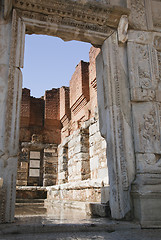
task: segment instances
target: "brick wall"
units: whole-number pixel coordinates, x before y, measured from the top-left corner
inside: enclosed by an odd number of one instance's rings
[[[43,136],[43,141],[46,143],[53,143],[60,144],[63,139],[71,134],[76,130],[80,128],[84,121],[89,120],[94,114],[97,107],[97,95],[96,78],[96,74],[95,59],[100,50],[96,48],[92,47],[90,50],[89,55],[90,62],[88,63],[82,61],[77,65],[72,77],[70,81],[70,87],[62,87],[59,89],[54,88],[45,92],[44,99],[30,97],[30,89],[23,89],[22,97],[21,112],[21,124],[20,141],[30,141],[33,134],[35,133],[37,134],[41,132]]]
[[[60,90],[58,89],[53,88],[52,90],[49,90],[45,92],[45,108],[44,127],[44,142],[48,142],[47,141],[51,143],[60,144],[61,138],[61,131],[60,112]]]
[[[100,50],[101,49],[97,48],[91,47],[89,54],[89,62],[90,60],[89,69],[89,81],[90,97],[90,111],[91,117],[94,116],[95,109],[97,106],[97,90],[96,73],[96,63],[95,63],[97,55],[99,54]]]
[[[35,98],[31,96],[30,95],[30,90],[28,89],[23,89],[22,93],[21,112],[20,135],[20,142],[30,142],[32,139],[32,135],[34,134],[38,135],[42,135],[43,142],[46,143],[53,143],[59,144],[61,139],[61,131],[60,114],[59,89],[53,89],[49,91],[46,91],[45,96],[44,98]]]
[[[52,119],[56,120],[60,120],[60,108],[59,103],[60,105],[60,100],[59,89],[52,88],[54,89],[50,90],[47,90],[45,93],[45,118],[46,122],[48,120],[52,120]]]
[[[81,61],[77,66],[75,71],[70,81],[70,105],[72,117],[74,117],[80,109],[84,107],[89,100],[89,73],[88,69],[89,63],[88,63]]]
[[[21,109],[21,113],[20,111],[21,116],[21,120],[20,124],[22,128],[23,125],[24,127],[28,127],[30,122],[30,90],[25,88],[24,90],[23,88],[22,94]]]
[[[38,98],[30,97],[30,126],[39,126],[43,127],[44,121],[44,99]]]
[[[21,120],[20,141],[24,141],[31,142],[33,133],[42,136],[41,144],[54,144],[58,145],[58,157],[56,148],[52,149],[44,147],[43,163],[44,175],[43,182],[44,186],[55,184],[67,184],[72,182],[90,180],[97,180],[102,181],[106,184],[108,184],[107,174],[106,151],[105,141],[99,133],[97,107],[97,93],[96,74],[95,59],[100,50],[92,47],[89,54],[90,63],[87,63],[82,61],[77,65],[70,82],[70,87],[63,87],[46,91],[44,98],[38,99],[30,97],[30,90],[27,89],[23,89],[21,111]],[[24,171],[25,164],[19,164],[19,179]],[[22,178],[19,182],[26,181]]]
[[[69,118],[67,119],[70,119],[70,113],[69,98],[69,94],[70,90],[69,87],[64,87],[64,86],[60,88],[60,120],[64,120],[63,119],[65,115]]]

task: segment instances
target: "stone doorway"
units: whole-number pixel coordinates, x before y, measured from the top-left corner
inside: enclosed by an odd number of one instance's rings
[[[161,33],[160,16],[161,2],[153,0],[142,1],[130,0],[125,1],[117,0],[101,1],[91,0],[87,1],[61,0],[42,1],[32,0],[25,1],[21,0],[2,0],[0,7],[0,27],[1,43],[0,47],[1,57],[1,96],[0,100],[1,112],[0,126],[1,138],[1,161],[0,175],[1,179],[0,222],[13,222],[14,211],[15,191],[18,146],[19,130],[19,114],[21,94],[21,69],[23,65],[23,53],[25,32],[29,34],[46,34],[59,37],[67,41],[73,39],[92,43],[95,46],[101,47],[101,53],[97,59],[98,104],[99,108],[101,134],[105,137],[110,150],[107,154],[110,182],[110,205],[113,218],[121,219],[134,208],[134,216],[141,221],[142,226],[161,226],[161,213],[157,210],[161,208],[160,197],[160,161],[161,157],[160,124],[161,95],[160,86],[160,71]],[[127,37],[128,15],[130,28]],[[131,202],[131,191],[133,202]],[[150,213],[147,209],[151,209]]]
[[[11,19],[7,26],[5,22],[6,31],[10,31],[7,27],[11,26],[12,29],[10,37],[12,51],[10,57],[11,70],[10,75],[11,79],[10,83],[10,87],[15,90],[11,92],[9,99],[13,99],[13,103],[8,110],[8,116],[12,115],[16,127],[11,135],[16,134],[17,138],[13,142],[12,137],[7,139],[11,143],[10,150],[14,148],[15,154],[17,151],[17,145],[19,128],[19,113],[21,93],[21,72],[20,68],[23,67],[24,41],[25,33],[30,34],[46,34],[61,37],[63,40],[68,41],[73,39],[92,43],[93,45],[101,47],[106,38],[115,32],[115,28],[117,28],[121,15],[129,13],[126,9],[121,6],[114,8],[110,4],[98,3],[94,1],[92,3],[88,2],[84,4],[78,2],[54,1],[47,6],[45,1],[40,4],[35,1],[24,2],[26,1],[15,0],[12,5],[5,1],[1,8],[5,11],[4,19]],[[8,183],[4,189],[5,193],[3,202],[6,201],[6,206],[3,206],[2,215],[2,222],[12,221],[14,214],[15,188],[15,181],[17,157],[14,161],[11,157],[12,162],[15,164],[11,171],[11,184]],[[12,7],[13,8],[11,16],[10,14]],[[12,197],[8,197],[11,193]],[[99,70],[98,75],[99,77],[100,71]],[[17,106],[15,113],[15,106]],[[100,66],[103,66],[102,62]],[[6,180],[10,182],[10,179]],[[4,182],[6,181],[4,177]],[[11,112],[14,111],[14,114]]]
[[[23,213],[22,205],[23,201],[27,211],[27,200],[31,206],[32,191],[40,191],[40,188],[35,188],[35,186],[42,186],[42,192],[47,186],[48,192],[48,197],[45,201],[45,206],[51,207],[49,213],[54,212],[54,206],[56,206],[56,212],[58,212],[58,208],[68,207],[72,212],[72,208],[77,209],[84,214],[100,214],[104,217],[106,213],[103,209],[109,208],[106,204],[109,200],[109,189],[108,174],[106,154],[106,143],[99,133],[99,125],[97,103],[96,71],[95,62],[96,57],[101,49],[92,47],[88,53],[90,62],[79,61],[79,64],[76,66],[70,81],[69,87],[63,87],[46,91],[44,97],[39,98],[35,98],[30,95],[30,90],[25,88],[22,92],[20,127],[20,152],[18,162],[16,210],[16,218],[20,213],[20,204]],[[41,147],[41,155],[42,167],[40,182],[35,172],[39,170],[35,165],[40,157],[36,155]],[[93,210],[94,206],[102,209],[97,212]],[[55,144],[55,150],[51,148],[51,144]],[[64,42],[64,46],[68,49],[67,45]],[[33,199],[34,205],[37,199]],[[101,198],[102,191],[104,196]],[[40,135],[31,135],[35,133]],[[90,205],[91,201],[94,204]],[[36,192],[33,196],[35,198]]]

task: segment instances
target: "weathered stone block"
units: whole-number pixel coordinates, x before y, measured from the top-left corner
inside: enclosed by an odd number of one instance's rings
[[[158,172],[160,175],[161,169],[160,171],[161,163],[161,154],[148,153],[144,153],[142,154],[136,154],[136,159],[137,173],[153,173],[157,174]]]
[[[137,103],[132,105],[133,112],[134,130],[135,148],[136,152],[145,153],[143,152],[150,153],[156,153],[161,154],[160,127],[159,119],[160,113],[160,109],[159,109],[157,104],[149,102],[145,103],[141,103],[137,104]]]
[[[99,122],[97,122],[93,124],[89,127],[89,136],[91,136],[98,132],[99,132]]]
[[[109,202],[110,196],[109,197],[110,191],[109,186],[107,187],[102,187],[101,190],[101,203],[103,204],[107,204]]]
[[[100,168],[102,169],[98,169],[98,178],[103,179],[103,180],[107,178],[107,179],[106,183],[108,180],[108,169],[106,168]]]
[[[98,169],[99,165],[99,157],[98,156],[94,156],[94,157],[90,159],[90,169],[93,170]]]

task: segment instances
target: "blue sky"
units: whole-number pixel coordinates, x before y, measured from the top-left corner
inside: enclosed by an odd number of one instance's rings
[[[59,38],[47,36],[37,35],[26,35],[25,44],[24,69],[23,67],[23,88],[25,87],[31,89],[31,95],[35,97],[40,97],[44,95],[45,90],[49,90],[53,88],[58,88],[62,86],[69,86],[69,82],[77,64],[82,60],[85,61],[89,61],[89,52],[91,45],[88,43],[84,43],[76,41],[65,42]]]

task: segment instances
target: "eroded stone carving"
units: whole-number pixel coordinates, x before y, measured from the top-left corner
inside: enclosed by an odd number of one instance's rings
[[[86,2],[67,0],[69,1],[61,0],[56,0],[48,1],[47,4],[45,0],[40,2],[36,0],[29,0],[26,2],[24,2],[20,0],[15,0],[14,7],[20,9],[27,11],[38,12],[42,14],[46,14],[55,15],[65,18],[69,17],[76,20],[91,23],[96,23],[99,25],[105,25],[113,27],[115,27],[119,24],[120,14],[127,13],[128,13],[128,10],[121,7],[116,8],[118,7],[113,8],[109,3],[102,3],[102,1],[96,2],[98,1],[84,1]],[[112,12],[115,11],[115,20],[113,17]],[[95,12],[95,14],[92,13]]]
[[[127,1],[128,5],[128,6],[131,10],[130,19],[130,23],[128,24],[132,25],[133,28],[145,30],[147,29],[146,14],[145,1],[143,0],[129,0],[131,1]]]
[[[121,66],[120,62],[125,56],[120,55],[120,50],[118,44],[117,34],[115,33],[108,39],[104,43],[102,48],[102,52],[97,58],[97,78],[98,100],[99,111],[100,121],[100,130],[102,134],[105,138],[107,142],[107,155],[108,165],[110,180],[110,202],[112,217],[117,219],[122,218],[131,210],[130,201],[130,193],[129,189],[130,185],[134,178],[134,169],[133,148],[131,138],[130,126],[131,122],[129,113],[127,114],[130,110],[130,105],[128,104],[128,100],[129,96],[128,89],[125,87],[127,79],[124,71],[123,70],[125,66]],[[122,87],[124,88],[124,96],[121,95]],[[126,113],[123,111],[126,107]],[[126,141],[128,137],[129,142]]]
[[[124,43],[127,41],[128,37],[127,30],[128,32],[128,17],[125,15],[123,15],[120,20],[118,28],[118,38],[119,42]]]
[[[88,1],[83,3],[82,1],[74,1],[54,0],[46,2],[45,0],[40,2],[35,0],[29,0],[25,2],[19,0],[15,0],[14,6],[19,14],[23,19],[26,24],[26,32],[30,34],[34,33],[52,35],[60,37],[65,41],[74,40],[72,39],[90,42],[95,45],[101,46],[103,42],[108,36],[112,34],[114,30],[113,28],[117,28],[118,26],[121,15],[128,15],[129,11],[121,6],[113,6],[110,4],[94,1]],[[37,26],[35,29],[35,21]],[[66,26],[68,26],[68,32]],[[95,14],[92,13],[95,12]],[[115,14],[112,13],[115,12]]]
[[[143,125],[140,125],[140,130],[142,134],[142,136],[145,140],[146,143],[150,141],[151,140],[153,141],[160,140],[160,134],[157,130],[157,125],[155,113],[155,109],[152,109],[149,113],[149,115],[145,115],[145,114],[143,115],[144,121]]]
[[[156,105],[152,103],[142,103],[138,104],[133,104],[134,124],[135,134],[135,141],[136,151],[139,152],[149,152],[160,153],[161,151],[160,133],[159,124],[158,114],[157,105]]]
[[[151,0],[151,10],[152,14],[153,26],[156,30],[160,31],[161,25],[161,17],[160,12],[161,6],[161,2],[156,0]]]
[[[137,169],[138,173],[160,173],[161,161],[161,155],[159,154],[146,153],[142,154],[138,154],[136,155],[137,165]]]
[[[151,34],[143,32],[136,32],[135,34],[131,32],[130,31],[129,36],[130,41],[128,42],[129,60],[130,75],[131,93],[131,97],[132,101],[156,101],[154,100],[160,101],[160,65],[160,51],[156,50],[159,49],[159,45],[158,41],[159,37],[154,34]],[[138,53],[135,55],[136,51]],[[133,57],[131,56],[135,56],[135,58]]]

